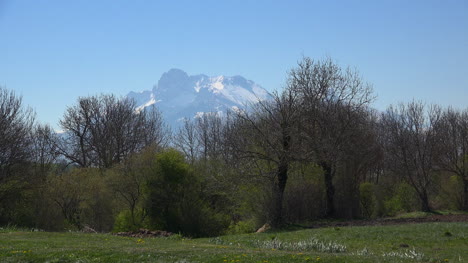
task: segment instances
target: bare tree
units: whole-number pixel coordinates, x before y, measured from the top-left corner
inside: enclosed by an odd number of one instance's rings
[[[183,126],[180,127],[174,139],[174,143],[177,149],[184,153],[189,162],[193,165],[198,155],[199,148],[199,144],[197,138],[196,130],[195,125],[190,119],[184,119]]]
[[[200,147],[202,155],[203,160],[206,161],[209,159],[217,159],[222,153],[222,133],[223,127],[222,118],[215,112],[210,112],[204,114],[196,119],[196,127],[198,143]]]
[[[56,134],[54,130],[48,125],[37,125],[34,130],[33,139],[32,150],[33,154],[32,159],[35,169],[35,173],[41,177],[44,178],[51,169],[58,156],[54,141],[56,141]]]
[[[56,145],[59,153],[71,162],[83,167],[90,167],[94,162],[95,156],[93,156],[91,144],[92,144],[92,135],[90,130],[91,124],[90,118],[92,105],[96,103],[93,98],[80,98],[77,105],[73,107],[68,107],[63,117],[60,121],[60,125],[65,132],[57,138]]]
[[[289,88],[299,95],[304,118],[302,128],[307,146],[305,157],[317,163],[323,170],[326,193],[326,215],[331,217],[335,215],[335,187],[333,182],[337,169],[337,165],[342,158],[344,150],[350,137],[355,130],[353,126],[357,121],[356,117],[365,112],[368,105],[373,101],[372,88],[369,84],[364,83],[358,72],[349,68],[343,69],[329,58],[322,61],[315,61],[305,56],[299,63],[297,67],[289,73]]]
[[[438,156],[438,137],[434,128],[439,124],[441,116],[441,109],[436,106],[430,106],[426,113],[426,106],[422,103],[414,101],[406,105],[401,103],[397,108],[390,106],[382,116],[382,123],[385,134],[385,157],[388,168],[398,175],[402,175],[415,190],[420,200],[422,211],[431,211],[429,203],[429,189],[433,182],[433,173],[436,169],[436,165],[435,161]]]
[[[30,175],[29,165],[32,157],[32,153],[31,149],[32,143],[32,132],[34,125],[34,114],[32,110],[23,106],[22,99],[13,92],[0,87],[0,223],[5,223],[9,221],[11,217],[18,201],[22,199],[22,192],[29,184],[28,175]]]
[[[35,116],[32,110],[23,106],[21,97],[19,97],[13,92],[0,87],[0,182],[8,177],[12,175],[12,169],[15,165],[19,165],[29,161],[31,157],[31,153],[30,149],[32,142],[32,132],[34,125]]]
[[[162,114],[155,105],[145,108],[139,113],[144,116],[143,120],[143,125],[138,125],[139,129],[141,129],[142,139],[140,140],[138,149],[141,149],[151,145],[155,147],[166,147],[169,143],[171,136],[171,131],[169,127],[165,122]]]
[[[58,142],[57,147],[60,153],[71,162],[83,167],[97,166],[107,168],[121,162],[130,154],[140,151],[145,147],[151,145],[163,146],[167,143],[169,136],[167,127],[164,123],[160,112],[155,107],[150,107],[141,111],[135,111],[136,105],[134,101],[126,99],[119,99],[112,95],[101,95],[84,98],[80,98],[77,105],[68,108],[60,124],[65,132]]]
[[[123,200],[130,212],[131,222],[134,226],[140,226],[146,216],[146,212],[143,208],[142,204],[144,201],[146,184],[148,180],[154,172],[154,159],[158,150],[154,147],[147,147],[142,152],[133,155],[117,166],[111,171],[115,173],[111,178],[109,183],[116,195]]]
[[[436,131],[439,135],[441,149],[441,153],[437,163],[441,169],[448,172],[459,176],[463,184],[463,209],[468,211],[468,110],[460,111],[450,108],[449,108],[443,112],[441,120],[439,124],[436,128]]]
[[[291,165],[295,158],[296,151],[299,147],[298,128],[300,114],[296,95],[292,90],[288,89],[280,94],[274,94],[274,101],[261,101],[253,106],[253,112],[241,111],[237,112],[234,117],[227,126],[228,141],[230,149],[233,153],[236,159],[246,162],[254,176],[266,178],[273,183],[273,205],[269,219],[272,226],[277,227],[284,223],[282,210],[283,206],[283,197],[288,178],[288,173]]]

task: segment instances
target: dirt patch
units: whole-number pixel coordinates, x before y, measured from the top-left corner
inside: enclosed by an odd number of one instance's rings
[[[173,235],[173,233],[165,231],[157,230],[154,231],[146,229],[139,229],[138,231],[120,232],[113,234],[117,236],[134,237],[142,238],[159,237],[168,237],[172,235]]]
[[[388,225],[409,224],[416,223],[439,222],[468,222],[468,214],[461,214],[459,215],[433,215],[424,217],[416,218],[401,218],[395,219],[389,218],[370,220],[354,220],[350,221],[330,222],[321,222],[312,224],[307,226],[307,228],[312,228],[335,227],[358,226],[375,226]]]

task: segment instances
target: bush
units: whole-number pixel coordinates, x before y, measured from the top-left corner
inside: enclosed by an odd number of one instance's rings
[[[55,209],[60,210],[64,219],[66,229],[74,229],[81,230],[84,226],[88,226],[98,231],[110,231],[113,226],[114,217],[113,213],[114,207],[114,200],[107,184],[99,170],[92,168],[75,168],[70,171],[62,173],[58,175],[50,174],[47,179],[47,195],[54,205]]]
[[[409,212],[414,211],[418,204],[418,199],[415,192],[414,188],[406,183],[400,183],[396,188],[393,195],[390,199],[385,202],[386,214],[390,216],[393,216],[401,212]]]
[[[232,222],[227,231],[227,234],[241,234],[252,233],[256,231],[257,229],[257,225],[253,219],[249,219],[251,220],[240,221],[236,223]]]
[[[459,210],[463,210],[463,198],[464,194],[462,177],[453,175],[454,176],[445,177],[441,180],[440,184],[441,186],[441,190],[439,194],[436,198],[437,202],[440,206],[439,209]]]
[[[130,210],[122,210],[116,217],[114,223],[113,232],[122,232],[133,231],[137,230],[141,228],[148,228],[148,222],[146,221],[139,220],[136,222],[132,222],[134,221],[132,218]],[[134,218],[139,219],[144,218],[142,210],[138,210],[134,212],[136,213],[136,214]]]
[[[215,212],[202,197],[201,180],[193,172],[181,153],[173,149],[169,149],[157,155],[155,161],[154,172],[148,180],[147,187],[146,209],[148,213],[151,228],[156,229],[165,230],[176,233],[180,233],[194,237],[219,235],[229,224],[228,216]]]

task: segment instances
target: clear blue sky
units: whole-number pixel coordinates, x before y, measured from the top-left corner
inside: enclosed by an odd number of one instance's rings
[[[378,97],[375,106],[383,110],[388,104],[416,99],[464,108],[468,107],[468,0],[452,1],[313,1],[309,0],[267,1],[253,0],[175,1],[79,0],[75,1],[47,0],[0,0],[0,85],[21,94],[25,102],[36,110],[40,121],[52,124],[55,128],[67,105],[73,105],[78,97],[105,92],[124,95],[131,91],[150,90],[164,72],[174,67],[182,69],[190,74],[225,75],[241,75],[258,83],[270,91],[281,88],[284,84],[287,72],[302,55],[318,58],[329,56],[342,65],[356,67],[367,81],[373,84]]]

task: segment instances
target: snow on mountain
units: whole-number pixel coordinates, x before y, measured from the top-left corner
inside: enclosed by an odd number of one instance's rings
[[[210,77],[202,74],[198,75],[190,76],[185,72],[179,69],[172,69],[163,74],[158,82],[151,91],[135,92],[130,92],[127,97],[135,100],[137,104],[137,110],[141,110],[146,107],[156,105],[162,112],[167,122],[173,127],[177,127],[183,118],[196,118],[207,112],[217,112],[222,114],[229,109],[237,110],[256,102],[270,99],[271,95],[267,91],[257,84],[240,76],[226,77],[228,76],[220,76]]]

